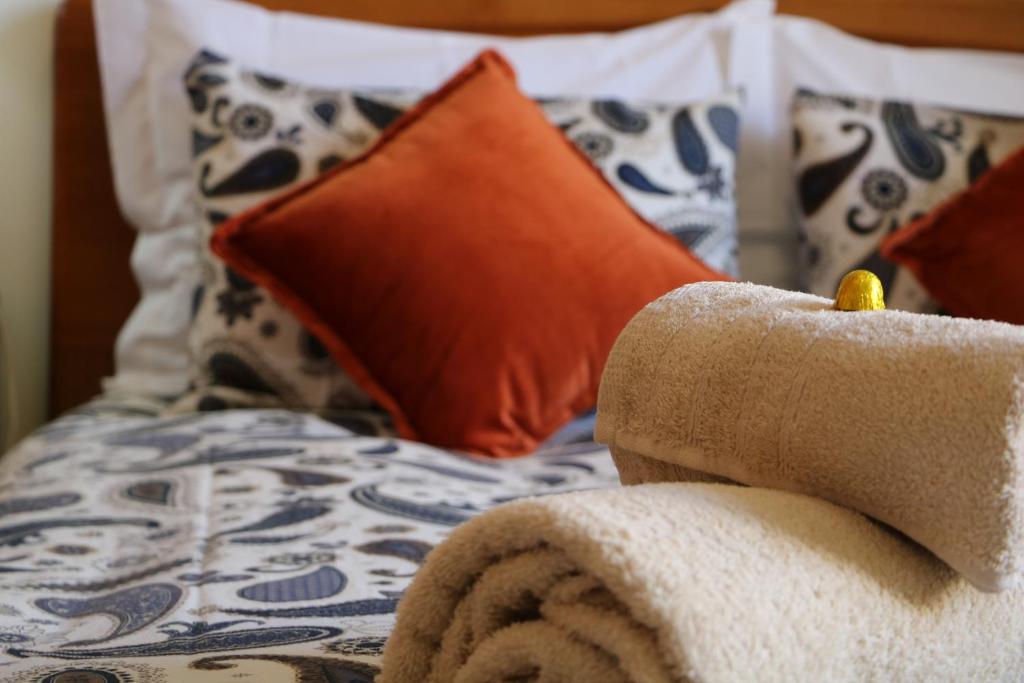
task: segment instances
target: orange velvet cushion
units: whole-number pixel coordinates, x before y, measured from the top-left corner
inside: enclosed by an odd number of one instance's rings
[[[882,256],[909,268],[932,296],[954,315],[1024,324],[1024,210],[1024,149],[1021,149],[990,170],[970,187],[918,220],[888,237],[882,247]]]
[[[402,436],[446,447],[499,456],[525,454],[576,414],[593,406],[605,359],[619,331],[644,304],[671,289],[696,280],[724,278],[702,264],[681,245],[637,216],[534,104],[517,90],[511,67],[495,52],[485,52],[434,94],[396,122],[367,154],[228,222],[213,236],[212,249],[240,272],[266,288],[320,338],[345,370],[393,416]]]

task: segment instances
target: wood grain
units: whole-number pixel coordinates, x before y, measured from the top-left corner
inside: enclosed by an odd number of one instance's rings
[[[778,0],[779,13],[807,16],[827,22],[847,32],[881,41],[916,46],[962,47],[991,50],[1024,51],[1024,0]]]
[[[50,408],[51,416],[86,400],[100,391],[99,379],[113,371],[113,345],[116,334],[139,295],[128,266],[134,233],[120,216],[114,198],[102,110],[90,0],[66,0],[57,22],[55,92],[52,306]],[[688,12],[714,10],[726,0],[261,0],[258,4],[275,9],[410,26],[510,34],[619,30]],[[942,46],[1024,51],[1024,0],[778,0],[779,12],[818,18],[851,33],[882,41],[920,46]]]
[[[90,2],[78,0],[64,4],[57,16],[54,109],[54,137],[53,230],[51,265],[51,329],[49,407],[52,416],[79,404],[100,392],[100,378],[112,373],[114,339],[139,295],[129,267],[129,256],[135,234],[120,215],[115,198],[108,154]]]
[[[611,31],[672,17],[687,12],[712,11],[726,4],[724,0],[314,0],[261,0],[257,3],[272,9],[338,16],[366,21],[432,28],[517,34],[556,32]],[[873,39],[910,45],[951,46],[1024,51],[1024,0],[778,0],[778,12],[817,18],[848,32]]]

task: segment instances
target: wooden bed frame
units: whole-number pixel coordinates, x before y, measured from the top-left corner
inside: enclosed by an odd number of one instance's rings
[[[91,0],[65,0],[58,17],[56,30],[52,280],[49,411],[52,416],[99,393],[99,378],[112,373],[114,338],[139,296],[128,264],[134,233],[120,214],[115,201],[102,108]],[[508,34],[616,30],[688,12],[714,10],[725,0],[259,0],[259,4],[270,8],[403,25]],[[778,0],[779,12],[814,17],[861,36],[893,43],[1024,51],[1024,0]]]

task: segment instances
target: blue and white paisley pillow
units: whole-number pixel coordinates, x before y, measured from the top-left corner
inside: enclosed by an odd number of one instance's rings
[[[332,410],[365,407],[370,401],[336,365],[321,344],[263,290],[234,272],[208,250],[209,237],[218,223],[365,151],[391,122],[419,99],[420,93],[336,90],[307,87],[245,69],[207,50],[196,55],[184,78],[193,113],[191,138],[196,197],[203,220],[201,239],[202,282],[194,298],[194,321],[190,335],[193,391],[177,404],[179,410],[252,406],[312,409],[328,415]],[[677,237],[714,268],[736,274],[735,177],[739,103],[736,94],[725,94],[694,105],[678,105],[561,98],[538,101],[548,116],[592,161],[638,213]]]
[[[812,293],[832,297],[841,278],[851,270],[863,268],[878,274],[885,286],[887,307],[916,312],[936,312],[938,307],[910,272],[880,258],[879,245],[889,233],[925,214],[947,198],[969,186],[988,169],[1024,145],[1024,118],[1013,118],[890,101],[882,101],[801,91],[794,98],[792,109],[794,132],[794,169],[801,224],[802,247],[800,265],[803,286]]]

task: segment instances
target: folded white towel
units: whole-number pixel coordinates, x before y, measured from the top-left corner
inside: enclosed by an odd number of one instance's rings
[[[468,683],[521,680],[545,682],[786,681],[1020,681],[1024,674],[1024,588],[997,595],[979,593],[931,554],[852,511],[815,498],[785,492],[718,484],[655,484],[531,499],[505,505],[463,525],[431,553],[400,604],[397,625],[385,649],[380,683]]]
[[[1024,566],[1024,328],[999,323],[888,311],[838,312],[828,299],[748,284],[704,282],[679,289],[648,305],[623,331],[607,362],[599,396],[596,438],[610,445],[627,483],[672,479],[664,463],[699,470],[744,483],[817,495],[854,508],[894,526],[932,550],[983,590],[1001,590],[1019,583]]]

